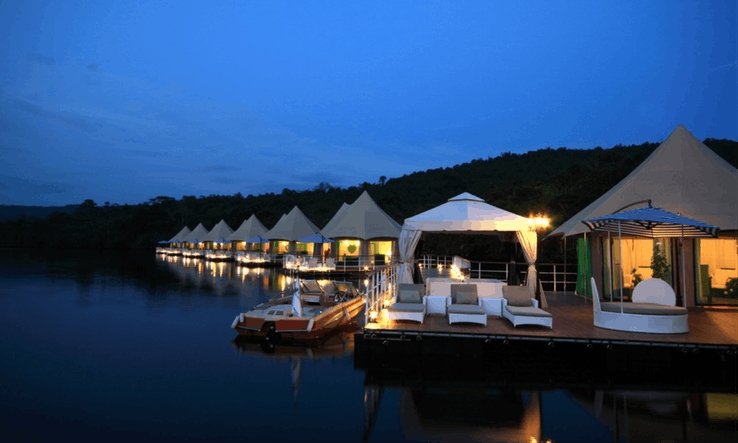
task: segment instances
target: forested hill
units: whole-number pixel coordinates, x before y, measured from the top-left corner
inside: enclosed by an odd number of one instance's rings
[[[381,176],[376,183],[365,183],[349,188],[338,188],[322,182],[309,191],[282,190],[279,194],[215,196],[185,196],[179,200],[161,195],[139,205],[99,205],[88,199],[71,213],[57,212],[44,219],[22,219],[0,223],[0,247],[89,248],[130,248],[153,247],[158,241],[169,239],[185,225],[192,229],[201,221],[208,230],[223,218],[234,230],[253,213],[268,227],[272,227],[281,215],[296,205],[319,227],[323,227],[344,202],[352,203],[365,189],[385,211],[400,223],[407,217],[431,208],[462,192],[470,192],[501,208],[523,215],[540,212],[551,215],[553,226],[557,226],[608,190],[631,171],[656,148],[656,143],[589,149],[548,148],[521,154],[506,153],[492,158],[480,159],[451,167],[428,170],[390,179]],[[703,142],[734,166],[738,168],[738,141],[708,139]]]

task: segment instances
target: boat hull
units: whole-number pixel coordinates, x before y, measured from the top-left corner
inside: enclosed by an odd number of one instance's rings
[[[310,316],[277,318],[267,315],[262,315],[263,311],[254,311],[240,315],[233,327],[241,336],[260,337],[270,340],[291,341],[310,341],[319,340],[340,328],[354,324],[355,320],[364,309],[365,301],[363,297],[356,298],[327,307],[316,315]]]

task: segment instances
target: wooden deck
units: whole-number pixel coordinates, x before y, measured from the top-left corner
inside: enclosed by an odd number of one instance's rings
[[[553,329],[534,326],[521,326],[514,328],[508,320],[500,317],[489,317],[487,326],[458,324],[449,326],[447,317],[442,315],[428,315],[423,324],[403,321],[398,322],[386,320],[368,325],[364,333],[392,334],[461,336],[488,337],[495,339],[514,339],[596,342],[626,342],[633,345],[671,345],[709,347],[738,347],[738,309],[724,308],[689,308],[689,332],[685,334],[653,334],[624,332],[598,328],[593,325],[592,305],[590,301],[572,294],[547,294],[548,310],[553,316]]]

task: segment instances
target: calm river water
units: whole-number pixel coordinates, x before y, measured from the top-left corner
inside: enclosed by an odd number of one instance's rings
[[[277,270],[250,270],[233,265],[159,258],[152,253],[126,255],[3,251],[0,260],[0,441],[180,441],[324,441],[482,441],[551,442],[738,441],[738,395],[729,392],[647,391],[647,387],[565,389],[555,386],[525,388],[481,385],[455,378],[452,383],[401,381],[384,386],[354,366],[352,335],[338,336],[318,349],[279,347],[268,355],[259,346],[236,342],[230,323],[237,314],[280,292],[285,279]]]

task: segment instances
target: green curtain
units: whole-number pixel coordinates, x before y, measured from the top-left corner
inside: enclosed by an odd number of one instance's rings
[[[577,241],[577,252],[578,262],[576,292],[580,295],[584,295],[590,298],[592,293],[591,288],[592,265],[591,254],[591,250],[589,247],[589,241],[585,238],[579,238]]]

